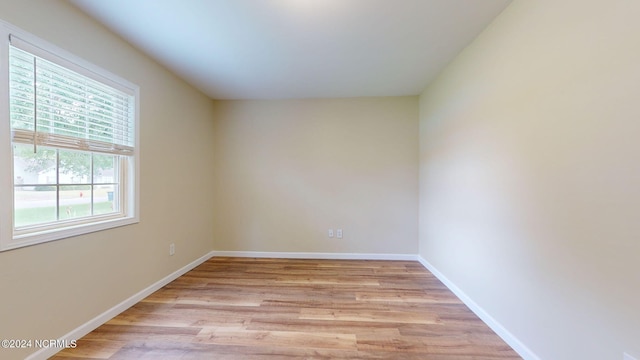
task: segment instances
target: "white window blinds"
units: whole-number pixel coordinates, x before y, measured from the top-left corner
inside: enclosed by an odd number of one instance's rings
[[[54,55],[12,36],[9,52],[10,116],[13,142],[78,150],[124,155],[132,155],[135,147],[135,99],[133,93],[107,84],[100,76],[67,61],[62,62]]]

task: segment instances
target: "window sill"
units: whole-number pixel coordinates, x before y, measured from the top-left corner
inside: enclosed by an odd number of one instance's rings
[[[117,218],[112,218],[100,221],[94,221],[90,223],[79,224],[75,224],[64,227],[60,227],[53,229],[49,229],[38,231],[31,231],[25,234],[14,235],[12,240],[4,244],[0,244],[0,252],[19,248],[62,239],[91,233],[129,225],[139,223],[138,217],[119,217]]]

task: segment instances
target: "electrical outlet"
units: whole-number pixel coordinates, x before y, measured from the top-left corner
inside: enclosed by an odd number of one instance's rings
[[[336,232],[337,238],[341,239],[342,237],[343,239],[343,230],[341,229],[337,229]]]
[[[173,243],[171,243],[169,247],[169,255],[172,256],[175,254],[175,244]]]
[[[624,353],[623,356],[623,360],[636,360],[635,358],[630,355],[626,353]]]
[[[334,233],[333,229],[328,229],[328,236],[329,238],[333,238],[334,237]]]

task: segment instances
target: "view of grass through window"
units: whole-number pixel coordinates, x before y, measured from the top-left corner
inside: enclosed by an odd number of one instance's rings
[[[119,193],[118,156],[40,147],[35,152],[32,145],[14,144],[14,195],[15,207],[14,216],[16,228],[115,213],[119,212]]]

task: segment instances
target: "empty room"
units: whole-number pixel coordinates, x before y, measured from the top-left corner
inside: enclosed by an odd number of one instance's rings
[[[0,11],[0,360],[161,359],[175,360],[220,359],[640,360],[640,105],[640,2],[636,0],[71,0],[3,0]]]

